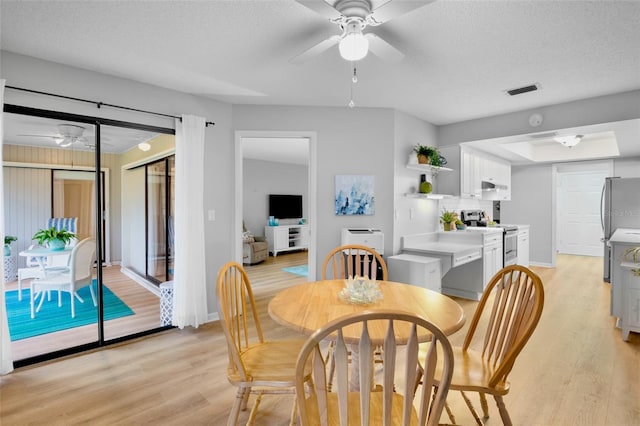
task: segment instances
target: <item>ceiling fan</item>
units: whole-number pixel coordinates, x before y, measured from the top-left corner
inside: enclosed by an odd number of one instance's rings
[[[429,3],[429,1],[390,0],[373,10],[371,0],[336,0],[333,6],[323,0],[295,0],[299,3],[323,16],[333,23],[338,25],[342,33],[338,35],[331,36],[290,60],[293,63],[302,63],[315,56],[338,44],[341,56],[347,61],[357,61],[365,57],[369,50],[382,59],[389,62],[397,62],[403,59],[404,54],[380,37],[372,32],[362,33],[367,26],[378,26],[392,19]]]
[[[90,143],[83,135],[85,127],[74,124],[63,124],[65,123],[57,125],[58,130],[58,134],[54,135],[20,135],[18,136],[33,137],[51,138],[61,147],[65,148],[70,146],[75,143],[80,143],[84,145],[84,147],[91,149],[95,149],[95,145],[92,140]]]

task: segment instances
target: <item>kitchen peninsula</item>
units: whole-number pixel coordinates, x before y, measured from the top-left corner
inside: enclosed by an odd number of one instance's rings
[[[402,252],[411,254],[437,258],[441,260],[442,293],[449,295],[475,300],[479,300],[489,280],[502,266],[502,256],[497,254],[502,252],[502,229],[487,227],[487,228],[462,231],[437,232],[408,235],[402,238]]]

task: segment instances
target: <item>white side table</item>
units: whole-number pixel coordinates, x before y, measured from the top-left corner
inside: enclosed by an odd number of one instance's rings
[[[167,281],[160,284],[160,326],[172,326],[173,299],[173,281]]]
[[[8,256],[4,256],[4,283],[9,282],[15,280],[17,277],[17,260],[16,255],[12,254]]]

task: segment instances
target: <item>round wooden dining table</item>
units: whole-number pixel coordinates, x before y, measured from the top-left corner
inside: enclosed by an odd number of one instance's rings
[[[452,299],[435,291],[412,285],[386,281],[376,281],[383,296],[379,301],[369,304],[355,304],[341,299],[339,295],[346,282],[342,279],[310,282],[298,285],[285,289],[277,293],[268,305],[268,314],[279,324],[308,335],[313,334],[318,328],[339,317],[372,309],[394,310],[408,312],[422,317],[433,323],[441,329],[446,336],[459,330],[465,324],[465,316],[462,307]],[[384,340],[385,327],[383,323],[379,327],[369,326],[372,342]],[[351,330],[345,330],[344,339],[350,343],[358,343],[361,329],[354,326]],[[426,332],[417,336],[421,342],[430,340],[430,334]],[[408,338],[409,329],[405,331]],[[398,344],[404,343],[399,339]]]

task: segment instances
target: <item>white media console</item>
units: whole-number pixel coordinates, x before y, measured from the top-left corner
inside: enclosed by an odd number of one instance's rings
[[[309,225],[280,225],[278,226],[265,226],[265,234],[268,244],[268,250],[275,258],[278,253],[282,252],[305,249],[308,249],[309,245]]]

